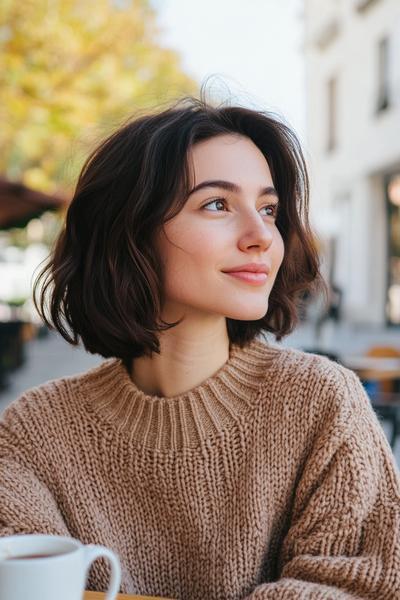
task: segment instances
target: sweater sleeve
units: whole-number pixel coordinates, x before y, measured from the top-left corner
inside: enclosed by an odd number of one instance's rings
[[[344,380],[342,401],[349,409],[325,425],[317,438],[296,489],[290,527],[282,546],[279,561],[280,576],[277,581],[258,585],[245,600],[304,600],[368,599],[393,600],[400,598],[400,478],[390,447],[358,377],[346,369],[339,367],[339,374]]]
[[[29,434],[29,423],[19,417],[18,412],[12,404],[0,420],[0,537],[25,533],[38,533],[55,534],[69,536],[69,532],[54,496],[51,492],[46,482],[46,467],[40,459],[39,448],[35,447]]]

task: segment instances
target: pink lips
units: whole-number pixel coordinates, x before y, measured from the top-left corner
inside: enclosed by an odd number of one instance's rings
[[[257,285],[261,285],[265,283],[268,278],[270,270],[268,266],[263,263],[250,263],[241,265],[228,270],[223,270],[224,273],[246,282],[250,284]]]
[[[226,272],[227,275],[231,276],[246,282],[247,283],[255,285],[263,285],[267,280],[269,276],[265,273],[259,273],[247,272],[243,271],[241,272]]]

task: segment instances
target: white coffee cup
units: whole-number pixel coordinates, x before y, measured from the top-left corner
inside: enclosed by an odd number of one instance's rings
[[[100,557],[105,557],[110,561],[111,569],[111,578],[108,590],[106,594],[106,600],[115,600],[120,586],[121,573],[119,560],[116,554],[106,547],[98,545],[85,545],[73,538],[52,535],[32,534],[21,534],[12,536],[0,538],[0,600],[82,600],[89,568],[94,560]]]

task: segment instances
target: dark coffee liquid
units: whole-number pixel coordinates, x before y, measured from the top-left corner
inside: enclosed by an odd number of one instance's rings
[[[15,556],[8,557],[6,560],[15,560],[34,559],[47,558],[60,555],[64,553],[47,553],[45,554],[31,554]]]

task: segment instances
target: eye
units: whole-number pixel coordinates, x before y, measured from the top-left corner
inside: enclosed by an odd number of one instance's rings
[[[263,209],[271,210],[272,212],[266,216],[271,216],[275,218],[276,218],[278,210],[278,204],[276,203],[277,204],[273,204],[263,207]]]
[[[275,204],[271,204],[263,207],[259,210],[264,210],[266,209],[270,211],[270,212],[265,215],[266,216],[276,218],[278,210],[278,205],[276,202]],[[204,205],[203,204],[202,209],[206,209],[206,207],[211,206],[209,205],[220,203],[224,205],[225,205],[226,201],[224,198],[215,198],[214,200],[210,201]],[[221,212],[218,210],[214,211],[210,211],[213,212]]]
[[[203,209],[212,204],[221,203],[225,203],[226,201],[225,199],[221,198],[217,198],[209,202],[202,206]]]

